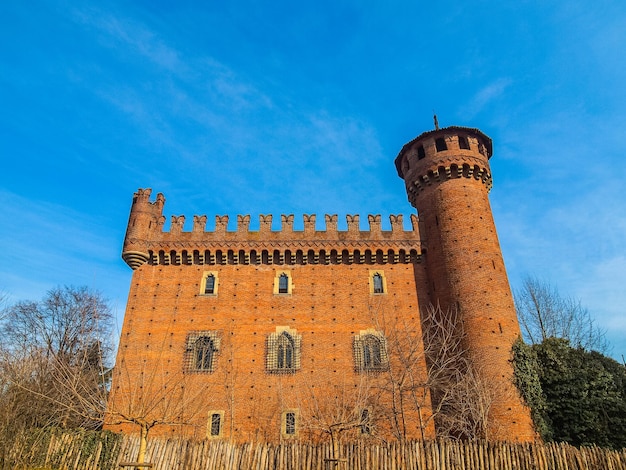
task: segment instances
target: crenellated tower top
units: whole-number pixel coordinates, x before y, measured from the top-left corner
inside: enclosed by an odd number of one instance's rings
[[[473,178],[482,181],[489,191],[492,185],[492,179],[488,161],[492,155],[492,140],[478,129],[454,126],[425,132],[403,146],[395,160],[396,168],[399,176],[405,180],[408,198],[412,205],[416,205],[418,194],[433,183],[455,178]]]

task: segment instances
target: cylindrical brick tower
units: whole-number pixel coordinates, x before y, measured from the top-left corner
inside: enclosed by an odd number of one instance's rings
[[[444,312],[455,309],[459,312],[464,326],[468,356],[483,381],[494,395],[488,419],[489,440],[532,440],[536,438],[528,409],[524,406],[512,380],[511,347],[520,334],[519,326],[488,198],[492,180],[488,161],[492,154],[492,140],[477,129],[453,126],[423,133],[403,147],[395,161],[399,176],[404,179],[409,201],[417,209],[425,254],[431,303],[439,304]]]

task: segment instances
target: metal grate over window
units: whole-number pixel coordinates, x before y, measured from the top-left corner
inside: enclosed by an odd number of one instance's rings
[[[278,327],[276,332],[269,335],[267,339],[267,353],[266,364],[268,372],[277,373],[292,373],[300,369],[300,365],[301,335],[297,334],[296,330]]]
[[[188,334],[184,361],[185,363],[185,370],[188,372],[202,372],[209,373],[214,371],[217,361],[217,357],[220,347],[220,340],[217,331],[204,331],[202,332],[193,332]]]
[[[221,432],[221,414],[217,413],[213,413],[211,416],[210,433],[211,436],[219,436]]]
[[[354,338],[355,369],[360,372],[381,371],[387,370],[388,366],[388,358],[386,348],[386,340],[380,333],[372,330],[362,333]]]

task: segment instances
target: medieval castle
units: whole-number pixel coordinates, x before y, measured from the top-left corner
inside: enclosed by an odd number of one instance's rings
[[[484,417],[484,437],[495,440],[534,440],[531,418],[512,382],[511,347],[520,332],[488,198],[492,182],[489,164],[493,142],[479,130],[460,126],[427,131],[403,146],[394,163],[418,215],[411,215],[411,230],[405,230],[402,216],[391,216],[391,231],[382,230],[380,215],[368,215],[369,230],[360,230],[359,216],[347,216],[347,231],[337,230],[337,215],[325,215],[325,230],[316,230],[316,216],[305,214],[303,231],[293,230],[293,215],[281,215],[282,230],[272,230],[272,216],[261,216],[259,231],[249,231],[250,216],[237,216],[237,231],[227,230],[228,216],[217,216],[214,231],[205,231],[207,216],[194,216],[191,231],[184,231],[185,216],[172,217],[170,232],[163,231],[165,197],[159,193],[152,202],[150,188],[134,194],[122,255],[133,273],[109,402],[108,429],[136,433],[138,424],[161,434],[183,434],[198,437],[272,441],[309,437],[338,430],[362,438],[434,438],[444,412],[462,413],[463,406],[447,407],[445,389],[432,390],[434,369],[433,336],[425,334],[427,323],[440,322],[455,331],[443,332],[452,339],[462,330],[462,339],[449,347],[451,369],[463,360],[480,386],[468,387],[456,399],[477,404]],[[446,316],[459,317],[457,323],[444,321]],[[487,393],[477,401],[473,393]]]

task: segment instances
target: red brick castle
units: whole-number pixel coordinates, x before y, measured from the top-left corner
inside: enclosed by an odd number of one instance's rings
[[[394,162],[418,215],[411,215],[411,230],[405,230],[402,215],[390,216],[391,230],[382,230],[380,215],[368,215],[369,230],[361,230],[358,216],[347,216],[347,230],[337,230],[337,215],[325,215],[325,230],[316,230],[316,216],[304,215],[304,230],[293,230],[293,215],[281,215],[281,230],[272,229],[272,216],[261,216],[258,232],[249,230],[250,216],[237,216],[237,230],[228,230],[228,216],[217,216],[214,230],[206,231],[207,216],[194,216],[191,231],[184,231],[185,216],[172,217],[170,232],[163,231],[165,197],[159,193],[153,202],[149,188],[135,192],[122,254],[133,274],[109,403],[108,428],[132,433],[140,422],[149,422],[156,433],[240,440],[312,439],[334,428],[358,438],[433,438],[437,434],[442,395],[428,390],[433,371],[429,340],[423,335],[425,311],[458,316],[464,336],[455,349],[471,367],[476,380],[488,389],[483,437],[495,440],[533,440],[535,436],[529,414],[512,382],[511,347],[520,332],[488,198],[492,180],[488,162],[492,152],[492,140],[476,128],[450,127],[424,133],[404,146]],[[477,401],[467,393],[468,403]]]

